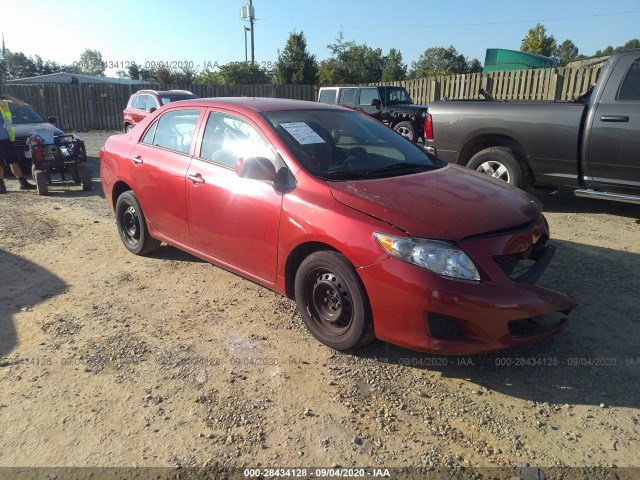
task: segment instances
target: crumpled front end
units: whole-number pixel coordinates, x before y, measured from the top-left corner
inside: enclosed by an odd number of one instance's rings
[[[569,296],[535,285],[555,253],[555,247],[549,244],[549,230],[544,218],[541,214],[536,220],[516,228],[468,238],[457,243],[471,258],[480,272],[481,281],[477,282],[446,278],[393,257],[358,270],[368,292],[374,317],[376,336],[383,340],[413,349],[432,353],[465,355],[491,352],[510,347],[532,344],[555,335],[568,325],[567,316],[577,305]]]

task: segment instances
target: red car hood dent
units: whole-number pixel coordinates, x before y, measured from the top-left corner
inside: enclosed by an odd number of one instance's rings
[[[459,241],[467,237],[517,226],[535,220],[540,215],[541,207],[538,201],[528,194],[501,181],[490,179],[485,175],[453,164],[437,170],[411,175],[378,179],[341,182],[330,182],[329,187],[335,199],[341,203],[397,227],[415,237]]]

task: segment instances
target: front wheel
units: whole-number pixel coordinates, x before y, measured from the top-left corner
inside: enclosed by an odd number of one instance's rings
[[[48,194],[48,178],[47,173],[41,170],[37,170],[34,165],[32,168],[32,175],[33,179],[36,184],[37,191],[38,195],[44,196]]]
[[[415,143],[418,139],[418,135],[414,126],[410,121],[404,121],[397,124],[393,129],[404,137]]]
[[[127,190],[118,197],[115,210],[118,231],[122,241],[127,249],[131,252],[137,255],[144,255],[153,251],[159,248],[161,242],[151,237],[148,231],[144,215],[138,201],[133,192]]]
[[[467,164],[467,167],[501,180],[509,184],[519,188],[525,188],[524,173],[521,164],[510,149],[503,147],[491,147],[480,151],[473,156]]]
[[[307,327],[314,337],[326,345],[336,350],[346,350],[369,343],[374,339],[373,320],[365,290],[354,268],[344,256],[337,252],[329,251],[320,251],[312,254],[305,258],[299,267],[295,279],[295,296],[298,309]]]

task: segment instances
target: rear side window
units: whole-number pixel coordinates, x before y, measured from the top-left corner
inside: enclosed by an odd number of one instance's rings
[[[636,101],[640,100],[640,58],[638,58],[631,65],[625,77],[618,94],[618,100],[623,101]]]
[[[320,92],[319,98],[319,102],[322,103],[330,104],[335,105],[336,101],[337,91],[336,89],[325,89]]]
[[[142,142],[182,153],[188,153],[192,141],[195,128],[198,118],[200,114],[200,110],[176,110],[165,113],[148,132]]]
[[[355,102],[356,88],[348,88],[346,89],[342,89],[340,93],[340,97],[339,102],[341,105],[354,106]]]

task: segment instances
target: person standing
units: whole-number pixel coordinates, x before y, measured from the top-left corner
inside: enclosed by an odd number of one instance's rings
[[[2,123],[0,127],[0,194],[6,193],[6,187],[3,179],[4,173],[2,166],[3,162],[7,164],[19,182],[21,190],[32,190],[37,189],[35,185],[29,183],[24,177],[18,161],[18,155],[14,144],[15,138],[15,128],[13,127],[12,116],[9,104],[10,100],[18,107],[22,107],[25,102],[7,94],[2,94],[0,97],[0,112],[2,116]]]

